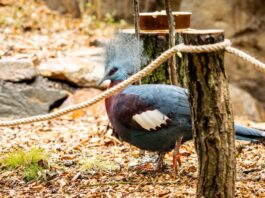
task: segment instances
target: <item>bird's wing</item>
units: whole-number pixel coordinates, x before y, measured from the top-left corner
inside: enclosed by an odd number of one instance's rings
[[[129,128],[139,129],[147,131],[154,132],[164,127],[171,126],[176,120],[179,121],[186,116],[190,118],[189,106],[186,94],[183,88],[180,94],[178,89],[174,88],[172,89],[173,86],[159,86],[151,85],[153,86],[144,85],[146,86],[140,85],[142,86],[133,86],[120,93],[115,104],[114,108],[116,108],[115,115],[116,117],[121,123]],[[176,116],[182,116],[178,118]]]
[[[167,124],[171,122],[171,119],[157,109],[152,109],[154,110],[149,110],[142,112],[136,114],[132,116],[132,120],[138,124],[143,128],[149,131],[154,131],[161,128],[162,126],[166,126]]]

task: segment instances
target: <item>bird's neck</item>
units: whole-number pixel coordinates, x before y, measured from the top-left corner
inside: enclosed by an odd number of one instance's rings
[[[116,97],[117,93],[105,99],[105,104],[106,110],[108,114],[108,116],[110,112],[112,107],[111,107],[114,100],[115,100],[115,95]],[[109,89],[115,86],[123,81],[124,80],[120,80],[118,81],[114,81],[109,84],[108,89]]]
[[[109,89],[115,86],[123,81],[124,80],[116,80],[118,81],[113,81],[109,84],[108,89]]]

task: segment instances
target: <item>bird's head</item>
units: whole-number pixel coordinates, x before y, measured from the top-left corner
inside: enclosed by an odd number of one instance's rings
[[[146,64],[147,60],[146,56],[143,55],[143,42],[139,41],[134,35],[124,34],[118,34],[115,39],[111,40],[106,47],[105,52],[105,72],[104,77],[97,83],[100,84],[105,80],[109,80],[112,82],[122,81],[126,79],[131,75],[135,73],[140,69],[142,65]]]
[[[98,86],[99,85],[104,82],[104,81],[109,80],[112,82],[122,81],[127,79],[129,76],[127,72],[123,69],[119,67],[113,66],[111,67],[110,67],[106,70],[104,75],[102,79],[98,82]]]

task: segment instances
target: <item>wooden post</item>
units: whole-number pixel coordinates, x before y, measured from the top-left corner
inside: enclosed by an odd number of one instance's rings
[[[175,30],[175,21],[172,13],[171,2],[173,0],[165,0],[166,13],[167,13],[168,20],[169,38],[169,48],[171,48],[175,46],[175,40],[176,42],[175,35],[176,35]],[[173,57],[169,59],[169,66],[170,70],[171,84],[177,85],[178,83],[176,71],[177,71],[176,66],[176,56],[171,56]]]
[[[195,139],[195,145],[198,156],[199,168],[197,190],[197,197],[213,198],[214,197],[223,197],[230,198],[234,197],[235,191],[235,137],[232,110],[229,101],[229,96],[227,78],[224,67],[224,50],[220,50],[212,53],[187,54],[187,76],[192,116],[193,132],[193,136]],[[203,31],[197,30],[192,30],[183,32],[183,37],[185,45],[201,45],[217,43],[224,40],[224,32],[221,30],[209,30]]]

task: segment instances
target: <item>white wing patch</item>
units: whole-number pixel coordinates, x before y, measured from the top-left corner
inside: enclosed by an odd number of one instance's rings
[[[140,126],[149,131],[154,130],[156,130],[156,128],[161,126],[163,124],[167,124],[167,119],[169,119],[166,115],[162,114],[159,110],[155,109],[156,110],[149,110],[133,116],[132,119],[140,125]]]

